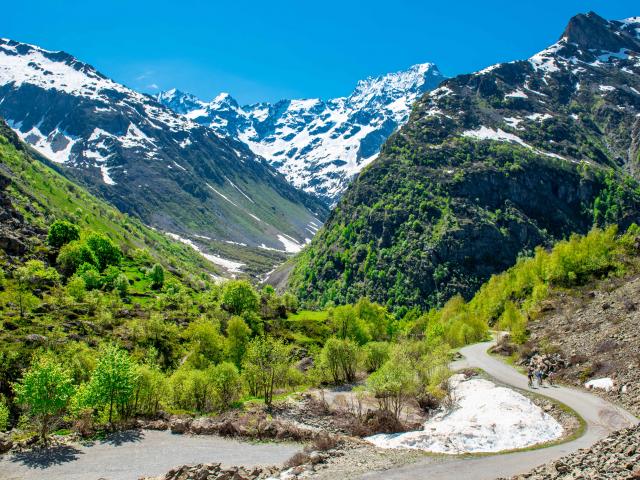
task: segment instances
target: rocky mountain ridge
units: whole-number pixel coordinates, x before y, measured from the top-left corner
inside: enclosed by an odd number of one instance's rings
[[[301,256],[289,282],[299,295],[312,303],[345,302],[364,294],[392,306],[434,306],[459,293],[469,297],[487,277],[512,265],[521,254],[575,232],[584,233],[595,224],[618,223],[624,226],[638,219],[639,191],[636,176],[640,143],[640,18],[610,22],[593,13],[574,16],[558,42],[527,60],[498,64],[475,73],[448,79],[417,102],[407,124],[389,138],[380,155],[348,189],[322,229]]]
[[[208,126],[223,136],[240,140],[256,154],[263,157],[296,187],[313,194],[331,204],[337,200],[354,176],[376,157],[382,144],[390,134],[406,121],[416,99],[439,84],[445,78],[433,63],[413,65],[407,70],[361,80],[349,96],[325,100],[318,98],[280,101],[274,104],[264,103],[241,106],[228,93],[222,93],[210,102],[205,102],[192,95],[173,89],[158,95],[158,101],[175,111],[200,124]]]
[[[327,211],[322,203],[289,185],[282,176],[239,141],[221,137],[211,130],[174,113],[151,98],[117,83],[67,53],[51,51],[4,38],[0,42],[0,113],[21,138],[53,162],[59,170],[108,200],[122,211],[137,216],[149,225],[206,244],[213,254],[218,254],[227,241],[252,249],[250,255],[272,255],[269,251],[293,252],[300,249],[320,225]]]

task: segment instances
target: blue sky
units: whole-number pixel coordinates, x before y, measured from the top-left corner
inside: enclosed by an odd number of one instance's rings
[[[64,50],[93,65],[109,76],[133,88],[149,92],[176,87],[209,100],[221,91],[228,91],[242,103],[297,97],[331,97],[349,94],[358,79],[406,68],[414,63],[433,62],[448,76],[473,71],[494,63],[528,57],[556,40],[573,14],[593,10],[606,18],[624,18],[640,14],[638,1],[511,0],[507,1],[391,1],[307,0],[285,1],[251,0],[201,1],[183,0],[179,2],[130,0],[126,1],[22,0],[5,5],[0,19],[0,36],[36,44],[51,49]]]

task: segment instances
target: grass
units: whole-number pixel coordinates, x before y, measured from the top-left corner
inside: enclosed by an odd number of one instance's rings
[[[314,321],[323,322],[327,320],[329,315],[329,311],[325,310],[316,311],[310,310],[301,310],[295,314],[288,317],[287,320],[292,321]]]

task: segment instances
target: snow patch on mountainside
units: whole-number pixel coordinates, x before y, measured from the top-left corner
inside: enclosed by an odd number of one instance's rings
[[[191,247],[206,259],[215,264],[224,268],[231,273],[242,273],[242,268],[246,265],[243,263],[237,262],[230,260],[208,253],[203,252],[201,248],[192,241],[177,234],[169,232],[165,232],[169,237]]]
[[[227,93],[221,94],[208,103],[174,89],[159,94],[157,98],[160,102],[196,122],[209,126],[222,135],[239,139],[255,153],[263,157],[296,187],[317,195],[332,203],[340,196],[352,178],[377,157],[382,144],[390,134],[407,120],[413,104],[422,94],[435,88],[444,78],[435,65],[427,63],[413,66],[407,70],[360,81],[350,96],[326,100],[316,99],[283,100],[274,104],[262,103],[242,107]]]
[[[452,411],[440,413],[425,423],[422,430],[396,434],[380,434],[366,438],[375,445],[384,448],[407,448],[439,453],[452,454],[492,452],[523,448],[555,440],[562,436],[563,428],[557,421],[526,397],[511,389],[497,386],[491,381],[480,379],[464,380],[464,375],[455,375],[450,379],[457,404]]]

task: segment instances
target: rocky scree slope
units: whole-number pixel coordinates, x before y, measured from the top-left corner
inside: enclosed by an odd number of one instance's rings
[[[610,22],[591,12],[573,17],[558,42],[527,60],[495,65],[478,72],[449,79],[417,102],[407,124],[386,142],[378,159],[365,169],[348,189],[323,228],[299,258],[289,283],[299,296],[311,303],[351,302],[363,295],[395,307],[408,305],[433,306],[459,292],[468,298],[487,277],[512,265],[519,254],[574,232],[586,232],[595,223],[619,223],[624,226],[638,219],[637,169],[640,143],[640,18]]]
[[[205,102],[192,95],[173,89],[158,95],[158,101],[200,124],[209,126],[223,136],[240,140],[256,154],[263,157],[295,186],[315,195],[330,204],[334,204],[355,175],[378,155],[381,145],[397,127],[405,123],[416,99],[426,92],[438,86],[445,79],[434,64],[426,63],[413,66],[407,70],[361,80],[349,96],[326,100],[318,99],[282,100],[274,104],[264,103],[241,106],[228,94],[223,93],[210,102]]]
[[[560,352],[569,362],[568,368],[559,371],[559,378],[567,383],[582,387],[589,380],[608,378],[614,379],[614,388],[608,391],[596,388],[592,391],[622,405],[637,416],[640,416],[640,339],[640,316],[638,298],[640,291],[640,279],[637,275],[630,278],[605,280],[595,287],[580,289],[573,294],[561,293],[544,302],[541,308],[543,314],[529,322],[530,338],[526,348],[535,350],[548,349]]]
[[[547,465],[541,466],[525,474],[512,477],[512,480],[553,480],[587,478],[626,480],[634,480],[640,478],[640,425],[626,429],[621,430],[598,442],[589,449],[583,449]]]
[[[49,51],[38,47],[0,38],[0,113],[21,138],[58,165],[61,172],[107,199],[122,211],[136,216],[159,229],[193,237],[197,235],[217,241],[283,250],[298,250],[320,224],[327,212],[322,203],[293,187],[266,162],[256,156],[242,143],[229,138],[222,138],[213,131],[176,114],[150,97],[126,88],[66,53]]]

